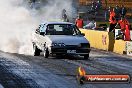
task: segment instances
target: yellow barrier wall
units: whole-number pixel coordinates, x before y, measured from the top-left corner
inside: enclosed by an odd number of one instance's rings
[[[110,51],[117,52],[115,53],[123,54],[126,50],[126,42],[122,40],[115,40],[114,37],[113,33],[102,31],[92,30],[84,29],[80,29],[81,32],[85,34],[85,38],[90,42],[91,47],[93,47],[99,49]]]
[[[81,32],[86,34],[85,35],[85,36],[88,41],[89,39],[89,41],[91,45],[91,47],[92,47],[105,50],[109,51],[113,51],[113,47],[112,49],[114,42],[114,37],[112,37],[112,33],[110,33],[102,31],[90,30],[84,29],[80,29]],[[111,45],[110,43],[111,41]]]
[[[120,54],[124,54],[122,53],[126,52],[126,41],[122,40],[116,40],[114,46],[114,50],[112,51]]]

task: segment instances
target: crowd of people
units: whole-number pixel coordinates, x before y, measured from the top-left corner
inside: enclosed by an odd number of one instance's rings
[[[130,36],[130,24],[128,20],[127,20],[125,16],[127,12],[127,9],[122,5],[121,7],[117,6],[115,8],[109,7],[109,22],[110,26],[109,24],[109,30],[107,31],[112,32],[113,32],[115,36],[115,30],[117,26],[119,26],[121,30],[121,34],[118,35],[122,35],[122,39],[125,40],[129,41],[130,39],[131,41]],[[84,22],[82,18],[80,17],[82,16],[78,16],[76,20],[75,19],[75,24],[76,24],[78,28],[92,29],[96,29],[97,26],[96,25],[95,19],[94,19],[88,23],[88,24],[84,26]]]
[[[86,23],[88,24],[84,25],[84,21],[81,16],[78,16],[76,20],[75,19],[75,24],[76,24],[78,28],[91,29],[95,29],[96,27],[96,25],[95,18],[94,18],[90,21]]]
[[[127,20],[125,16],[127,11],[125,7],[122,5],[121,9],[119,6],[114,7],[116,8],[111,8],[110,6],[109,11],[110,15],[109,20],[110,25],[109,30],[109,32],[113,32],[115,35],[115,28],[119,25],[121,30],[121,34],[118,35],[122,35],[122,39],[124,40],[128,40],[129,42],[130,38],[130,24],[128,20]]]

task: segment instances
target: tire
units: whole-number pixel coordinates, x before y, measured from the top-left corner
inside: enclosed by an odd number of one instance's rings
[[[40,51],[34,43],[33,45],[33,49],[34,53],[33,51],[34,56],[39,56],[40,55]]]
[[[89,58],[89,54],[85,55],[84,56],[84,60],[88,60]]]
[[[44,57],[47,58],[49,57],[49,52],[47,47],[44,51]]]

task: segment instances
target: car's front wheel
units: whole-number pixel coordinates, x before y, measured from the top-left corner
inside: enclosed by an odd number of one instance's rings
[[[89,58],[89,54],[85,55],[84,56],[84,60],[88,60]]]
[[[49,52],[47,47],[44,51],[44,57],[47,58],[49,57]]]
[[[35,56],[39,56],[40,55],[40,51],[34,43],[33,46],[33,55]]]

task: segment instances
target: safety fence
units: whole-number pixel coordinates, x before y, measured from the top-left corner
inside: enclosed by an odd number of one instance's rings
[[[91,30],[85,29],[80,29],[81,32],[85,34],[85,38],[90,42],[91,47],[104,50],[109,51],[110,51],[121,54],[126,54],[131,55],[132,53],[132,42],[130,41],[119,40],[115,40],[114,37],[113,33],[104,31]]]

